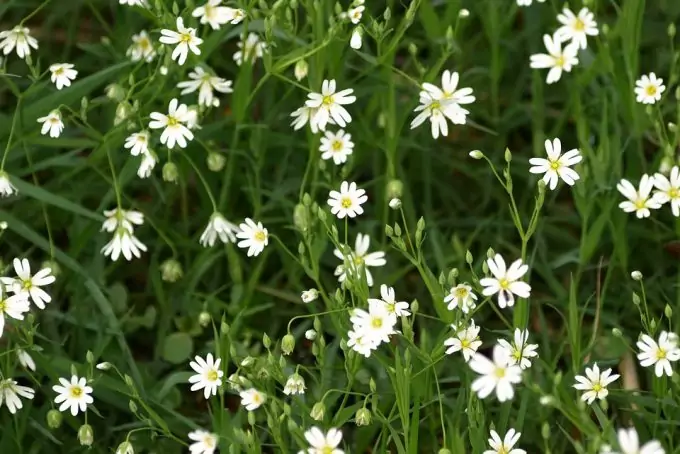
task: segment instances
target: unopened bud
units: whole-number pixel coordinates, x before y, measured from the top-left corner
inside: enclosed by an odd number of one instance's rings
[[[300,204],[296,204],[294,211],[294,217],[293,219],[295,227],[301,232],[303,233],[307,232],[310,226],[310,222],[308,210],[307,206]]]
[[[465,18],[469,17],[470,13],[469,10],[465,9],[461,9],[459,12],[459,17],[464,18]]]
[[[301,300],[305,303],[309,303],[314,301],[318,298],[319,294],[317,290],[313,288],[312,289],[306,290],[302,292],[301,296]]]
[[[308,329],[310,330],[305,331],[304,335],[307,340],[313,341],[315,340],[317,336],[317,332],[313,329]]]
[[[209,312],[205,311],[203,311],[199,314],[198,319],[199,326],[206,327],[211,323],[212,318]]]
[[[112,366],[111,363],[107,362],[101,362],[96,365],[96,368],[99,370],[105,371],[109,370]]]
[[[162,177],[165,182],[174,183],[178,182],[179,171],[178,173],[178,168],[176,164],[172,162],[166,162],[162,169]]]
[[[93,442],[94,438],[93,429],[89,424],[85,424],[80,427],[78,431],[78,440],[82,446],[91,446]]]
[[[366,408],[360,408],[356,413],[355,418],[355,422],[357,426],[365,426],[370,424],[371,422],[371,411]]]
[[[398,198],[394,198],[390,200],[388,204],[390,208],[394,210],[398,210],[402,205],[402,203],[400,199]]]
[[[108,98],[117,102],[122,102],[125,98],[125,90],[121,85],[117,84],[111,84],[107,86],[105,91]]]
[[[127,441],[123,441],[118,447],[115,454],[134,454],[134,450],[132,444]]]
[[[472,150],[474,151],[469,152],[469,156],[473,158],[478,160],[483,158],[484,156],[484,155],[481,151],[477,150]]]
[[[666,305],[664,309],[664,315],[669,319],[673,318],[672,317],[673,311],[671,306],[667,304]]]
[[[641,304],[640,303],[641,301],[639,296],[635,292],[632,294],[632,298],[633,304],[637,306]]]
[[[619,328],[613,328],[612,330],[612,334],[614,337],[621,338],[623,333],[622,332]]]
[[[294,69],[294,74],[297,81],[300,81],[306,77],[308,73],[308,65],[306,61],[302,59],[296,62]]]
[[[181,264],[177,260],[173,259],[168,259],[161,263],[160,267],[162,280],[168,282],[173,283],[177,281],[182,278],[183,274],[183,270]]]
[[[218,172],[222,170],[226,163],[226,159],[223,154],[215,152],[210,152],[206,159],[207,165],[210,170],[214,172]]]
[[[505,161],[508,163],[510,163],[512,160],[512,154],[511,152],[507,147],[504,154]]]
[[[387,185],[387,198],[390,199],[397,198],[401,198],[403,194],[403,185],[402,181],[398,180],[391,180]]]
[[[48,411],[46,418],[47,420],[48,427],[52,429],[57,429],[61,426],[63,419],[62,413],[55,409],[52,409]]]
[[[322,401],[320,402],[315,403],[310,413],[311,418],[317,421],[319,421],[323,420],[325,413],[325,405]]]
[[[282,339],[281,344],[281,349],[283,354],[286,355],[290,355],[294,349],[295,347],[295,340],[294,336],[289,333],[285,335]]]
[[[636,281],[641,281],[643,278],[643,276],[641,272],[637,270],[633,270],[635,271],[631,272],[631,278]]]
[[[473,257],[472,253],[468,250],[466,252],[465,259],[467,264],[471,265],[473,261]]]

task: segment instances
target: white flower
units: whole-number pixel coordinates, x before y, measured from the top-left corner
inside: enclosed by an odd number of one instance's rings
[[[529,6],[532,4],[532,0],[517,0],[518,7],[519,6]],[[540,3],[544,3],[546,1],[544,0],[536,0]]]
[[[266,48],[266,44],[260,40],[257,34],[253,33],[249,33],[245,41],[240,41],[237,45],[239,49],[232,57],[239,66],[246,60],[253,62],[258,58],[262,58],[264,51]]]
[[[347,10],[347,16],[350,20],[352,24],[356,24],[355,25],[359,23],[362,17],[363,13],[365,9],[365,6],[361,5],[360,6]]]
[[[122,5],[137,6],[144,7],[144,8],[148,7],[146,0],[119,0],[119,3]]]
[[[246,218],[244,222],[240,224],[236,237],[240,239],[237,245],[239,248],[248,249],[247,254],[248,257],[259,255],[268,244],[268,230],[264,228],[261,222],[255,223],[251,218]]]
[[[635,428],[623,428],[618,430],[617,438],[621,454],[665,454],[665,451],[659,441],[655,440],[649,441],[640,447],[638,434]],[[609,450],[606,454],[619,454],[618,452]],[[605,453],[604,449],[601,454]]]
[[[517,365],[513,364],[510,357],[505,349],[495,344],[492,355],[493,361],[481,354],[475,353],[468,363],[471,369],[475,372],[480,375],[472,384],[471,389],[478,394],[479,398],[483,399],[487,397],[495,390],[497,398],[500,402],[511,400],[514,395],[513,385],[517,384],[521,382],[521,368]]]
[[[212,354],[209,352],[205,359],[201,358],[200,356],[196,356],[194,361],[190,361],[190,367],[197,373],[189,378],[189,383],[192,383],[190,390],[195,391],[203,389],[205,399],[217,394],[217,388],[222,385],[222,380],[223,372],[220,368],[221,358],[214,360]]]
[[[153,46],[151,39],[146,31],[142,30],[139,34],[134,34],[132,37],[132,45],[127,49],[126,54],[133,62],[137,62],[143,59],[147,62],[152,62],[156,55],[156,52]]]
[[[107,362],[102,362],[100,363],[99,363],[95,366],[97,370],[107,371],[111,369],[112,365],[111,363]]]
[[[442,88],[429,83],[423,83],[422,87],[421,98],[425,93],[433,100],[440,102],[442,111],[447,118],[451,120],[454,124],[466,124],[466,116],[470,113],[460,105],[470,104],[474,102],[476,98],[473,94],[473,89],[468,87],[458,89],[459,79],[459,73],[446,70],[442,74],[441,80]]]
[[[32,357],[25,350],[21,349],[16,350],[17,357],[22,367],[36,372],[36,365]]]
[[[354,89],[345,89],[336,93],[336,80],[323,80],[321,93],[310,93],[306,102],[306,106],[316,110],[309,120],[313,131],[315,127],[319,130],[325,130],[326,126],[331,118],[339,127],[344,127],[353,120],[351,116],[343,106],[351,104],[356,101],[356,97],[352,95]]]
[[[310,108],[305,105],[297,109],[289,115],[293,118],[291,125],[295,131],[300,129],[305,126],[314,115],[318,109],[314,109]],[[310,122],[310,126],[312,133],[316,134],[319,130],[318,129],[318,124]]]
[[[324,137],[320,138],[320,146],[321,158],[325,160],[332,159],[335,164],[338,165],[345,163],[349,155],[353,153],[354,144],[351,140],[351,134],[346,133],[342,128],[335,133],[326,130]]]
[[[357,50],[361,49],[362,45],[362,32],[361,27],[356,27],[352,32],[350,39],[350,47],[353,49]]]
[[[370,334],[363,331],[355,331],[351,330],[347,332],[348,336],[347,346],[351,348],[358,353],[368,358],[373,350],[377,349],[380,343],[376,338],[370,336]]]
[[[393,314],[398,317],[412,315],[409,311],[410,304],[404,301],[396,301],[395,293],[394,289],[383,284],[380,288],[381,299],[375,299],[369,298],[367,303],[382,304],[388,312]]]
[[[58,410],[62,412],[69,408],[72,415],[75,416],[80,412],[85,412],[88,404],[94,403],[91,395],[93,388],[87,385],[87,380],[83,377],[79,378],[77,375],[72,375],[70,383],[66,378],[59,378],[60,385],[53,386],[52,389],[58,394],[54,402],[60,405]]]
[[[361,215],[364,211],[361,205],[366,202],[368,198],[364,189],[358,189],[356,183],[344,181],[341,184],[340,191],[331,190],[329,194],[329,198],[327,202],[331,209],[332,214],[336,215],[340,220],[347,216],[351,218]]]
[[[472,287],[465,283],[461,283],[450,289],[449,293],[444,297],[444,302],[448,303],[447,310],[453,310],[459,306],[463,312],[467,314],[471,310],[473,310],[476,306],[477,295],[472,291]]]
[[[119,227],[114,234],[112,240],[103,247],[101,251],[105,257],[110,256],[111,260],[117,261],[121,254],[122,253],[125,259],[129,261],[134,257],[139,258],[141,257],[141,252],[147,251],[146,246],[137,239],[131,231],[123,227]]]
[[[334,255],[338,258],[343,261],[343,264],[338,266],[334,273],[337,276],[340,283],[344,282],[347,278],[347,266],[349,266],[349,274],[354,278],[361,276],[362,269],[369,287],[373,287],[373,278],[368,268],[371,267],[381,267],[386,265],[385,253],[381,251],[368,253],[370,242],[370,236],[358,233],[355,242],[355,250],[346,258],[339,249],[334,249]]]
[[[310,330],[305,331],[304,335],[307,340],[313,341],[315,340],[317,336],[317,332],[313,329],[308,329]]]
[[[301,296],[301,300],[305,303],[309,303],[314,301],[318,298],[319,292],[315,289],[310,289],[302,292]]]
[[[659,101],[663,92],[664,92],[666,87],[663,84],[663,78],[658,78],[654,72],[653,72],[648,75],[644,75],[636,81],[636,86],[634,90],[636,97],[636,101],[643,104],[653,104]]]
[[[607,386],[615,381],[619,378],[618,374],[611,374],[612,369],[610,368],[600,373],[600,370],[597,364],[594,364],[592,368],[585,368],[585,376],[576,375],[574,379],[578,382],[572,386],[579,390],[586,391],[581,397],[582,400],[590,404],[596,399],[605,399],[609,393]]]
[[[245,12],[241,9],[236,9],[224,6],[220,6],[223,0],[209,0],[204,5],[195,9],[192,13],[192,17],[200,17],[200,24],[208,24],[215,30],[220,29],[222,25],[229,23],[234,25],[239,23],[245,18]]]
[[[164,144],[170,149],[174,148],[176,143],[182,148],[186,148],[187,144],[187,140],[193,140],[193,133],[183,124],[189,120],[188,115],[188,107],[184,104],[179,104],[177,99],[173,98],[169,104],[169,109],[167,115],[157,112],[152,112],[149,117],[153,120],[149,122],[149,127],[153,129],[159,129],[164,128],[160,139],[162,144]]]
[[[361,309],[354,309],[351,314],[350,320],[353,324],[353,331],[367,336],[378,344],[382,342],[389,342],[389,336],[395,333],[394,327],[397,321],[397,317],[394,312],[390,312],[382,301],[373,299],[369,303],[369,310],[365,311]]]
[[[215,99],[213,95],[213,90],[223,93],[229,93],[233,92],[232,87],[232,82],[219,77],[214,76],[206,71],[201,67],[196,67],[194,71],[188,73],[191,80],[179,82],[176,86],[181,89],[181,95],[192,93],[199,89],[198,104],[207,106],[219,105],[219,100]]]
[[[116,454],[134,454],[134,450],[133,446],[130,442],[126,440],[119,445],[115,453]]]
[[[151,151],[142,154],[142,158],[138,169],[137,174],[139,178],[148,178],[151,174],[151,173],[157,162],[157,158],[153,152]]]
[[[446,354],[452,354],[458,351],[462,352],[465,361],[469,362],[472,357],[477,351],[482,344],[482,342],[479,336],[480,327],[476,326],[474,320],[470,320],[470,326],[462,329],[453,325],[451,325],[455,332],[454,336],[449,338],[444,341],[444,345],[447,347]]]
[[[402,205],[402,203],[400,199],[398,198],[393,198],[389,201],[388,205],[391,209],[396,210],[400,209]]]
[[[19,58],[23,59],[31,53],[31,47],[34,49],[38,49],[38,43],[36,39],[30,36],[30,32],[29,28],[23,27],[17,24],[12,30],[0,32],[0,49],[4,55],[8,55],[16,46],[16,52]]]
[[[304,394],[306,388],[304,379],[299,374],[295,373],[288,378],[284,387],[283,393],[287,395]]]
[[[137,156],[141,154],[147,153],[149,149],[148,145],[150,137],[148,131],[143,131],[134,133],[127,137],[124,144],[124,148],[129,149],[133,156]]]
[[[598,35],[597,23],[594,18],[594,14],[585,7],[581,9],[577,16],[569,9],[565,7],[560,15],[558,14],[557,19],[562,25],[555,33],[555,37],[559,39],[563,42],[568,41],[575,44],[582,49],[587,49],[587,36],[594,36]]]
[[[186,125],[189,130],[200,129],[202,128],[199,124],[198,126],[199,116],[198,106],[193,105],[188,108],[187,115]]]
[[[260,407],[266,400],[266,395],[253,388],[248,389],[240,392],[241,404],[245,407],[247,411],[253,411]]]
[[[620,203],[619,206],[624,212],[635,212],[638,218],[645,218],[651,215],[650,209],[657,209],[661,207],[661,204],[657,198],[650,196],[655,181],[653,177],[645,174],[641,178],[638,190],[628,180],[622,179],[617,185],[618,190],[627,200]]]
[[[102,231],[113,232],[120,227],[124,228],[132,232],[134,228],[134,225],[143,225],[144,221],[144,216],[141,212],[133,210],[125,210],[117,208],[112,210],[105,210],[104,214],[107,219],[102,226]]]
[[[30,310],[30,305],[26,293],[18,293],[8,297],[8,289],[4,285],[0,287],[0,336],[1,338],[4,331],[6,315],[17,320],[24,320],[24,314]]]
[[[677,344],[677,335],[663,331],[660,333],[658,343],[648,335],[642,334],[636,345],[640,351],[637,356],[642,367],[655,366],[655,374],[658,378],[664,375],[672,376],[673,372],[670,361],[674,362],[680,359],[680,349]]]
[[[214,454],[218,444],[218,435],[202,430],[197,430],[189,433],[188,435],[189,439],[193,441],[189,448],[191,454]]]
[[[342,439],[342,434],[338,429],[332,428],[325,433],[315,426],[313,426],[303,434],[310,446],[305,452],[308,454],[344,454],[344,450],[338,449]]]
[[[11,414],[15,414],[17,410],[22,409],[23,404],[20,398],[21,397],[28,399],[33,399],[35,392],[32,388],[18,385],[16,381],[12,379],[7,379],[0,381],[0,408],[4,402]]]
[[[12,291],[28,300],[33,302],[39,309],[45,309],[45,303],[51,302],[51,296],[40,287],[54,283],[56,279],[53,275],[50,268],[43,268],[32,276],[31,273],[30,265],[27,259],[22,259],[14,258],[13,265],[18,278],[12,278],[2,277],[0,281]]]
[[[158,40],[162,43],[170,45],[177,44],[171,55],[172,60],[177,60],[178,65],[183,65],[186,61],[189,49],[195,54],[200,56],[201,52],[198,46],[204,41],[196,36],[196,31],[193,27],[185,28],[182,17],[176,18],[176,25],[177,31],[166,29],[161,30],[162,37]]]
[[[528,272],[528,265],[524,264],[521,259],[514,261],[507,270],[506,265],[504,260],[500,254],[496,254],[494,258],[488,258],[487,263],[488,267],[494,278],[488,277],[480,279],[480,285],[485,287],[481,293],[485,296],[490,296],[498,293],[498,303],[500,308],[511,307],[514,305],[514,295],[523,298],[529,298],[531,289],[529,284],[518,280]]]
[[[543,38],[544,43],[548,53],[546,54],[535,54],[530,56],[530,67],[536,69],[550,68],[546,81],[549,85],[560,80],[563,71],[570,72],[573,66],[578,64],[577,54],[579,49],[577,43],[571,43],[567,45],[563,49],[559,38],[545,34]]]
[[[50,137],[55,138],[59,137],[64,128],[64,124],[60,113],[58,109],[53,110],[46,116],[38,118],[37,121],[42,124],[41,133],[43,136],[49,133]]]
[[[18,192],[15,186],[10,182],[8,174],[4,171],[0,171],[0,196],[4,197],[8,197]]]
[[[499,434],[494,430],[490,430],[490,437],[488,440],[491,450],[485,450],[483,454],[526,454],[525,450],[519,448],[515,449],[514,446],[519,440],[521,433],[517,432],[513,429],[509,429],[502,440]]]
[[[440,135],[444,136],[448,136],[448,128],[446,111],[452,112],[448,106],[453,105],[453,101],[447,101],[436,99],[429,92],[421,91],[419,98],[420,105],[415,108],[414,112],[420,112],[411,122],[410,129],[416,128],[429,119],[431,126],[431,135],[436,140]],[[461,108],[464,112],[454,114],[455,119],[460,122],[462,117],[464,124],[467,111]]]
[[[653,178],[654,182],[654,186],[658,189],[654,194],[654,198],[660,203],[662,204],[670,202],[673,215],[677,217],[680,216],[680,168],[677,166],[673,166],[670,170],[670,179],[661,173],[656,173]]]
[[[77,77],[78,71],[73,69],[75,65],[68,63],[61,63],[57,64],[53,64],[48,68],[51,73],[51,81],[55,84],[57,89],[60,90],[64,87],[67,87],[71,85],[71,81]]]
[[[221,213],[215,212],[211,217],[209,223],[199,239],[200,244],[205,247],[213,247],[218,237],[222,243],[234,243],[236,239],[235,233],[239,231],[237,226],[227,221]]]
[[[506,350],[510,357],[513,364],[519,364],[520,368],[524,370],[532,366],[531,359],[538,356],[537,350],[539,345],[528,343],[529,330],[521,330],[517,327],[514,332],[514,338],[512,344],[503,339],[499,339],[498,344]]]
[[[545,141],[545,148],[548,158],[532,158],[528,161],[532,166],[529,171],[535,174],[544,174],[542,179],[552,191],[556,188],[560,178],[566,183],[571,186],[580,178],[577,172],[569,167],[582,161],[582,157],[577,149],[573,149],[563,154],[560,139],[555,137],[551,143],[550,139]]]

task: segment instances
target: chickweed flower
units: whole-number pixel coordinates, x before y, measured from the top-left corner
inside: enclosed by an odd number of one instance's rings
[[[354,250],[347,259],[350,275],[354,278],[361,276],[362,270],[365,275],[369,287],[373,287],[373,278],[368,268],[371,267],[381,267],[386,265],[385,253],[381,251],[369,253],[370,241],[370,236],[359,233],[356,238]],[[334,273],[337,276],[340,283],[344,282],[347,278],[347,269],[345,263],[345,257],[339,249],[334,249],[334,255],[344,262],[338,266]]]
[[[247,256],[250,257],[259,255],[268,244],[268,230],[264,228],[261,222],[255,223],[251,218],[246,218],[244,222],[240,224],[239,229],[235,236],[240,239],[237,245],[240,248],[247,249]]]
[[[361,49],[362,45],[362,31],[361,27],[355,27],[351,34],[350,41],[350,47],[355,50],[357,50]]]
[[[581,399],[590,405],[596,399],[602,400],[606,398],[609,392],[607,386],[617,380],[620,375],[616,374],[612,374],[612,369],[610,368],[602,372],[600,370],[597,364],[594,364],[592,368],[585,368],[585,376],[576,375],[575,379],[577,383],[572,386],[579,390],[585,391],[581,397]]]
[[[670,170],[670,175],[667,177],[661,173],[656,173],[653,178],[654,185],[657,189],[653,196],[660,204],[670,203],[672,212],[675,217],[680,216],[680,168],[677,166],[673,166]]]
[[[301,296],[301,300],[305,303],[309,303],[314,301],[318,298],[319,292],[315,289],[310,289],[302,292]]]
[[[351,104],[356,101],[356,97],[352,95],[353,89],[347,89],[336,92],[336,80],[323,80],[321,93],[315,92],[308,94],[308,99],[305,103],[307,107],[314,109],[313,115],[310,116],[309,120],[312,130],[316,129],[324,131],[331,118],[339,127],[344,127],[352,121],[352,117],[343,106]]]
[[[338,219],[342,219],[346,217],[354,218],[358,215],[362,215],[364,211],[361,205],[366,202],[368,198],[364,189],[358,188],[355,182],[342,181],[340,191],[331,190],[329,194],[329,198],[327,202],[331,209],[332,214],[336,215]]]
[[[222,214],[216,211],[211,217],[209,223],[199,239],[200,244],[205,247],[213,247],[218,237],[222,243],[232,243],[236,242],[236,233],[240,230],[237,226],[226,220]]]
[[[640,352],[637,357],[642,367],[649,367],[654,365],[655,376],[659,377],[664,375],[672,376],[673,372],[671,363],[680,359],[680,349],[678,346],[678,341],[677,336],[673,333],[662,331],[657,342],[647,334],[642,334],[636,344]]]
[[[440,102],[443,108],[443,114],[455,124],[466,124],[466,117],[470,112],[463,108],[460,105],[472,104],[476,99],[473,93],[473,89],[468,87],[462,88],[458,88],[459,80],[459,73],[446,70],[442,73],[441,81],[442,85],[441,88],[429,83],[423,83],[422,88],[431,98]]]
[[[374,304],[383,305],[388,312],[393,314],[397,317],[408,316],[412,314],[409,312],[410,304],[404,301],[396,301],[395,293],[394,289],[383,284],[380,288],[381,299],[368,298],[368,304]]]
[[[531,358],[534,358],[538,356],[537,350],[539,345],[528,343],[529,330],[522,330],[515,328],[513,342],[511,343],[503,339],[499,339],[498,344],[507,351],[513,364],[518,364],[522,370],[532,367]]]
[[[551,190],[554,190],[557,186],[559,179],[571,186],[580,178],[577,172],[569,167],[578,163],[582,160],[579,150],[573,149],[563,154],[560,138],[556,138],[551,141],[545,140],[545,148],[548,158],[532,158],[528,161],[532,166],[529,171],[535,174],[544,174],[542,179]]]
[[[128,441],[123,441],[118,447],[115,453],[113,454],[134,454],[134,449],[132,444]]]
[[[25,293],[19,293],[9,296],[7,292],[8,289],[4,286],[0,286],[0,337],[2,337],[6,321],[6,316],[17,320],[24,320],[24,314],[30,310],[29,302]]]
[[[148,131],[139,131],[141,132],[134,133],[127,137],[124,144],[124,148],[129,149],[131,154],[134,156],[147,153],[149,150],[148,146],[150,137]]]
[[[490,296],[498,293],[498,303],[500,308],[512,307],[515,301],[514,296],[525,298],[529,298],[531,289],[530,285],[519,280],[528,272],[528,265],[524,264],[521,259],[514,261],[506,270],[506,265],[504,260],[500,254],[496,254],[495,257],[487,259],[487,264],[493,277],[488,277],[480,279],[480,283],[484,288],[482,292],[484,296]]]
[[[237,65],[241,65],[246,60],[252,63],[258,58],[262,58],[263,55],[266,48],[266,43],[260,40],[259,36],[254,33],[249,33],[246,39],[237,44],[239,50],[233,54],[233,58]]]
[[[189,449],[191,454],[214,454],[214,453],[218,446],[218,435],[202,430],[197,430],[189,433],[188,438],[194,442],[190,444]]]
[[[283,392],[287,395],[304,394],[306,388],[304,379],[299,374],[295,373],[288,378],[285,384]]]
[[[30,32],[29,28],[23,27],[17,24],[12,30],[0,32],[0,49],[4,55],[8,55],[10,53],[16,48],[16,52],[19,58],[23,59],[31,53],[31,48],[38,50],[38,43],[36,39],[30,36]]]
[[[491,450],[485,450],[483,454],[526,454],[525,450],[514,447],[519,440],[521,433],[517,432],[513,429],[509,429],[503,438],[494,430],[490,430],[490,437],[488,441]]]
[[[10,278],[4,277],[0,278],[0,282],[13,292],[31,301],[40,309],[45,309],[45,303],[51,302],[51,296],[41,288],[52,283],[57,279],[53,276],[50,268],[44,268],[31,276],[30,264],[27,259],[20,259],[16,258],[12,261],[17,278]]]
[[[17,349],[16,352],[20,365],[26,369],[33,371],[36,371],[36,365],[33,359],[28,352],[22,349]]]
[[[219,100],[213,96],[213,91],[217,91],[221,93],[229,93],[233,92],[232,87],[232,82],[219,77],[214,76],[206,71],[201,67],[196,67],[193,72],[189,72],[189,78],[192,80],[179,82],[176,86],[183,90],[179,93],[183,95],[199,91],[198,101],[199,105],[208,106],[219,106]]]
[[[627,200],[620,203],[619,206],[624,212],[635,212],[637,217],[641,219],[651,216],[650,209],[657,209],[661,207],[661,203],[656,197],[652,197],[651,194],[655,181],[653,177],[645,174],[641,178],[638,190],[627,179],[622,179],[617,185],[618,190]]]
[[[536,69],[541,69],[550,68],[546,80],[548,84],[556,83],[561,77],[563,72],[570,72],[573,66],[578,64],[577,54],[579,49],[578,44],[573,42],[567,45],[562,50],[562,45],[559,37],[546,34],[543,38],[544,44],[548,53],[535,54],[530,56],[530,67]]]
[[[431,135],[436,140],[440,135],[444,136],[448,136],[448,126],[445,112],[448,101],[444,101],[436,99],[428,92],[422,91],[419,98],[420,105],[415,108],[414,112],[420,112],[412,121],[410,125],[410,129],[416,128],[429,119],[431,127]],[[460,115],[455,115],[457,120],[460,118]]]
[[[663,84],[663,79],[657,77],[655,73],[651,71],[648,75],[644,75],[636,81],[636,86],[634,90],[636,97],[636,102],[644,104],[654,104],[660,100],[662,95],[666,88]]]
[[[133,210],[125,210],[118,208],[111,210],[105,210],[103,215],[107,218],[102,226],[102,231],[113,232],[122,227],[128,230],[133,231],[135,225],[143,225],[144,221],[144,216],[141,212]]]
[[[176,143],[182,148],[186,148],[187,144],[187,140],[191,141],[194,137],[192,132],[182,123],[187,123],[189,119],[188,114],[188,107],[184,104],[180,104],[175,97],[170,101],[167,115],[157,112],[152,112],[150,115],[151,120],[148,126],[152,129],[163,129],[160,139],[161,143],[166,145],[170,149],[174,148]]]
[[[639,438],[635,428],[631,427],[632,428],[623,428],[618,430],[617,439],[621,454],[665,454],[665,451],[659,441],[655,440],[648,441],[640,448]],[[609,450],[606,454],[619,454],[618,451],[613,451]],[[601,454],[605,454],[603,451]]]
[[[464,282],[451,288],[449,292],[444,298],[444,302],[448,303],[447,308],[449,310],[453,310],[456,308],[460,308],[464,313],[468,313],[476,307],[477,295],[472,291],[472,287]]]
[[[471,388],[474,393],[475,391],[481,400],[488,397],[494,390],[499,401],[502,402],[513,399],[514,393],[513,386],[521,382],[521,368],[517,365],[512,363],[512,359],[506,350],[499,345],[495,345],[493,351],[491,359],[479,353],[475,353],[469,361],[468,364],[473,371],[480,375],[472,384]]]
[[[142,154],[142,158],[139,165],[138,169],[137,174],[139,178],[148,178],[151,174],[153,169],[158,161],[157,156],[153,153],[154,152],[150,150]]]
[[[332,159],[335,164],[338,165],[345,163],[349,155],[353,153],[354,144],[351,139],[351,134],[345,132],[344,130],[340,129],[336,133],[329,131],[325,131],[325,136],[320,139],[320,145],[319,149],[323,160],[328,160]]]
[[[305,452],[309,454],[344,454],[344,451],[338,448],[342,440],[342,434],[338,429],[332,428],[325,433],[315,426],[313,426],[303,434],[310,447]]]
[[[18,192],[15,186],[10,182],[8,174],[0,169],[0,196],[4,197],[8,197]]]
[[[151,63],[157,54],[152,43],[151,39],[146,31],[142,29],[139,33],[132,36],[132,45],[127,49],[126,54],[133,62],[144,60]]]
[[[22,409],[23,404],[20,398],[33,399],[35,392],[32,388],[18,385],[16,381],[12,379],[7,379],[0,381],[0,406],[5,403],[10,413],[15,414],[17,410]]]
[[[569,42],[575,44],[581,49],[587,49],[587,37],[598,35],[597,23],[594,18],[594,14],[587,8],[583,7],[576,16],[570,9],[565,7],[560,15],[558,13],[557,20],[563,25],[555,32],[555,36],[563,42]]]
[[[59,109],[52,110],[47,116],[38,118],[37,121],[42,124],[41,133],[43,135],[47,135],[49,132],[49,136],[53,138],[58,138],[64,129],[64,125]]]
[[[101,251],[104,256],[110,257],[112,261],[117,261],[121,254],[128,261],[132,260],[133,256],[137,258],[141,258],[141,252],[146,252],[147,248],[142,242],[137,239],[131,231],[123,227],[119,227],[115,232],[112,240],[103,247]]]
[[[87,385],[87,380],[83,377],[72,375],[70,382],[64,378],[59,378],[60,385],[53,386],[52,389],[58,394],[54,402],[60,405],[58,410],[62,412],[69,408],[72,415],[75,416],[80,412],[85,412],[88,405],[94,402],[91,395],[93,388]]]
[[[65,87],[69,87],[71,85],[71,81],[77,77],[78,71],[74,69],[74,65],[69,63],[60,63],[56,64],[53,64],[48,68],[51,73],[51,80],[55,85],[58,90],[60,90]]]
[[[241,22],[245,17],[245,12],[241,9],[232,8],[225,6],[221,6],[222,0],[208,0],[204,5],[194,9],[191,16],[200,18],[200,24],[209,24],[212,29],[216,30],[220,29],[222,25],[229,23],[235,25]]]
[[[260,407],[266,400],[266,395],[253,388],[251,388],[240,392],[241,404],[245,407],[247,411],[253,411]]]
[[[384,304],[379,300],[373,300],[369,305],[368,312],[356,307],[352,312],[350,320],[353,324],[353,331],[357,333],[361,333],[366,336],[377,344],[384,342],[389,342],[389,336],[395,332],[394,327],[397,321],[397,316],[393,313],[388,311]]]
[[[361,21],[365,7],[364,5],[360,5],[355,7],[348,10],[347,12],[347,16],[351,22],[351,23],[355,25],[359,23]]]
[[[220,368],[221,358],[214,360],[212,354],[209,352],[205,359],[201,358],[200,356],[196,356],[194,360],[190,362],[190,367],[197,373],[189,378],[189,383],[192,383],[191,391],[195,391],[203,389],[205,399],[217,394],[217,388],[221,387],[223,372]]]
[[[161,37],[159,41],[164,44],[171,45],[176,45],[171,55],[172,60],[176,60],[179,65],[183,65],[186,61],[189,50],[197,55],[202,54],[198,46],[204,43],[202,39],[196,37],[196,30],[190,27],[186,29],[182,17],[176,18],[176,25],[177,31],[166,29],[161,30]]]
[[[469,362],[472,357],[477,351],[482,344],[482,342],[479,336],[480,327],[476,326],[474,320],[470,320],[470,325],[464,328],[458,327],[455,325],[451,325],[455,333],[454,336],[449,338],[444,341],[444,345],[447,347],[446,354],[452,354],[456,352],[461,351],[466,362]]]

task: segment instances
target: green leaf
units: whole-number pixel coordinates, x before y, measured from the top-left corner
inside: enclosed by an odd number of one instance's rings
[[[49,205],[55,206],[72,213],[78,215],[100,222],[104,222],[104,217],[69,200],[25,181],[16,178],[11,180],[20,193]]]
[[[165,360],[171,363],[176,364],[183,363],[189,358],[193,351],[193,339],[188,334],[180,332],[171,334],[165,338],[163,348],[162,355]]]

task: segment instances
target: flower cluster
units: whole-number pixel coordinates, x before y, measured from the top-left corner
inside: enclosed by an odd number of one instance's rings
[[[669,203],[671,207],[672,214],[676,217],[680,216],[680,168],[677,166],[673,166],[668,177],[661,173],[657,173],[652,176],[644,174],[641,178],[637,189],[628,179],[621,179],[617,186],[618,191],[627,199],[618,205],[625,213],[634,213],[639,218],[648,218],[651,214],[651,210],[660,209],[664,204]]]

